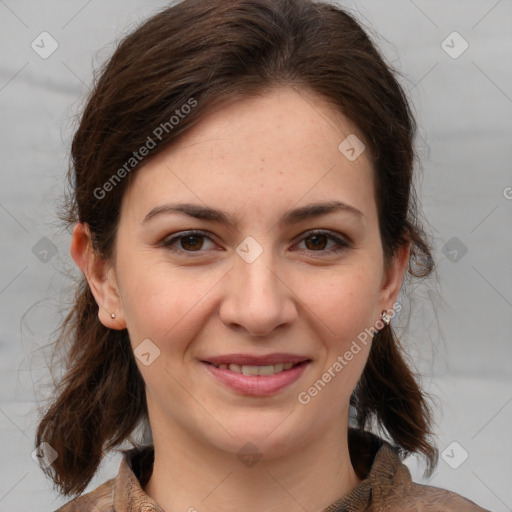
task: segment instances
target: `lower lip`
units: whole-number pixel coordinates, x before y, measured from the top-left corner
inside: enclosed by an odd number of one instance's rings
[[[290,385],[299,379],[309,362],[304,362],[288,370],[273,375],[265,376],[252,376],[241,374],[225,369],[221,369],[209,363],[203,363],[215,378],[225,385],[233,390],[246,395],[263,396],[269,396],[274,394]]]

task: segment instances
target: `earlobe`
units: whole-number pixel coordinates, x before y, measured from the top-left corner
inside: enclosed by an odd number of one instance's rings
[[[88,225],[83,223],[77,223],[74,228],[70,250],[71,256],[84,275],[88,282],[89,286],[99,308],[98,313],[98,317],[102,324],[110,329],[121,330],[126,328],[125,321],[118,289],[114,272],[112,268],[107,261],[99,258],[92,245],[90,231]]]
[[[396,301],[402,285],[403,279],[408,267],[410,254],[410,243],[397,249],[396,253],[391,261],[386,273],[385,273],[383,285],[381,290],[382,306],[382,310],[388,310],[392,308]]]

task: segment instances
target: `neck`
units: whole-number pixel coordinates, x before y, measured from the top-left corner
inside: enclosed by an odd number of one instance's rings
[[[268,459],[264,458],[254,463],[242,463],[237,456],[205,445],[188,433],[175,428],[153,429],[155,457],[152,475],[144,490],[151,497],[167,512],[187,511],[192,512],[211,512],[221,510],[228,512],[243,510],[247,512],[266,510],[270,512],[286,510],[292,512],[321,511],[356,487],[360,481],[350,462],[347,439],[348,417],[344,426],[338,423],[320,438],[308,442],[296,450],[278,458]]]

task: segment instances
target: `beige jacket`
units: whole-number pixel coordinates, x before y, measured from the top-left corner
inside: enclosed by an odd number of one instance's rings
[[[362,480],[359,485],[348,494],[326,508],[324,512],[490,512],[457,494],[440,488],[413,483],[409,470],[400,460],[395,450],[389,443],[369,433],[361,433],[353,429],[349,429],[349,449],[354,468]],[[153,446],[148,446],[124,451],[124,456],[117,475],[92,491],[79,497],[63,506],[54,512],[165,512],[156,502],[144,492],[143,488],[151,475],[153,459]]]

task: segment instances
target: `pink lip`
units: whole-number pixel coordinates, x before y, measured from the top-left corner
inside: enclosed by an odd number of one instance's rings
[[[265,376],[252,376],[240,374],[231,371],[227,369],[220,369],[213,365],[206,362],[202,362],[210,373],[220,382],[233,390],[246,395],[261,396],[269,396],[276,393],[297,381],[309,363],[302,358],[302,362],[288,370],[273,375]],[[251,363],[254,365],[265,365],[265,363]],[[241,364],[236,362],[230,360],[234,364]],[[277,363],[266,363],[267,364],[279,364]],[[224,363],[214,363],[218,365]],[[288,359],[287,362],[293,362]]]

